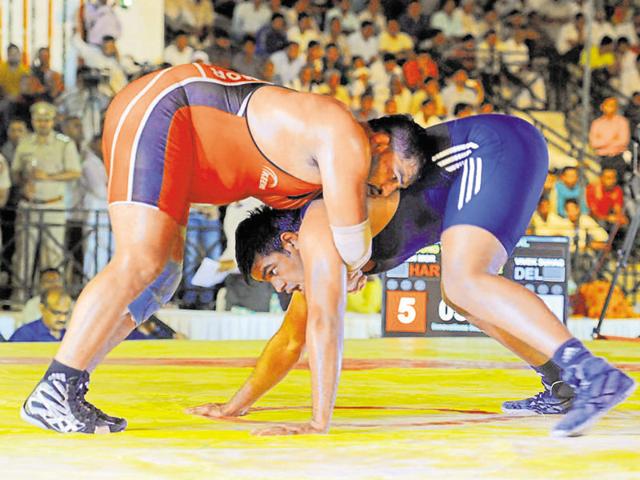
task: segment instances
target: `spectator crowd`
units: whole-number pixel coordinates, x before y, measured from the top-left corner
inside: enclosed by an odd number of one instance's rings
[[[601,166],[599,177],[585,187],[582,174],[575,166],[551,173],[529,230],[536,234],[570,236],[576,250],[606,248],[610,232],[623,232],[628,222],[623,188],[630,169],[626,151],[640,121],[640,10],[629,1],[601,2],[596,14],[590,56],[585,53],[585,23],[580,0],[368,0],[165,0],[165,46],[160,67],[194,62],[211,63],[297,90],[333,96],[363,122],[387,114],[407,114],[424,128],[449,119],[502,110],[508,101],[520,108],[560,109],[565,106],[570,69],[590,60],[596,84],[607,84],[615,94],[600,98],[602,114],[592,122],[588,141]],[[74,87],[68,87],[50,65],[50,53],[46,45],[39,49],[32,65],[23,65],[20,47],[10,44],[0,66],[0,217],[2,224],[1,282],[4,299],[21,291],[23,285],[37,285],[41,271],[60,270],[66,283],[83,283],[105,265],[113,250],[106,211],[106,178],[100,146],[102,117],[112,97],[129,82],[152,69],[117,51],[122,29],[114,1],[98,0],[84,2],[71,40],[80,62]],[[212,306],[215,293],[190,284],[203,258],[218,260],[227,241],[224,231],[225,209],[194,204],[189,225],[191,229],[185,259],[185,287],[182,299],[184,306]],[[48,294],[40,304],[64,312],[67,299],[61,292]],[[221,261],[222,269],[234,269],[231,261]],[[268,295],[261,308],[270,309]],[[55,322],[43,313],[44,324]]]

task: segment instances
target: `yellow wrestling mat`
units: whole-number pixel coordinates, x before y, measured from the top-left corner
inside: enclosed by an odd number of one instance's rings
[[[63,435],[47,432],[20,421],[19,407],[43,372],[58,345],[44,344],[0,344],[0,479],[95,479],[340,479],[599,479],[640,479],[640,396],[638,392],[597,424],[587,436],[569,439],[552,439],[548,433],[558,416],[510,416],[500,413],[501,401],[524,398],[539,390],[537,377],[491,339],[407,339],[347,340],[344,365],[332,430],[328,436],[258,437],[250,435],[253,429],[282,421],[306,421],[310,415],[309,373],[302,365],[260,402],[254,412],[235,421],[216,421],[184,414],[183,409],[203,402],[227,400],[245,379],[264,342],[128,342],[118,348],[93,376],[89,399],[108,413],[127,417],[130,427],[123,433],[103,436]],[[593,350],[629,370],[636,380],[640,380],[640,349],[637,343],[592,341]]]

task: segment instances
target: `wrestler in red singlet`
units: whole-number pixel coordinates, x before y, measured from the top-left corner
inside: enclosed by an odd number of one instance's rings
[[[269,83],[212,65],[189,64],[170,68],[147,75],[130,84],[112,102],[106,114],[103,139],[103,152],[109,175],[108,203],[132,203],[145,204],[164,211],[182,225],[186,224],[190,203],[226,204],[252,195],[275,208],[298,208],[321,191],[321,185],[309,183],[292,176],[278,167],[263,155],[253,140],[246,116],[247,106],[254,91]]]

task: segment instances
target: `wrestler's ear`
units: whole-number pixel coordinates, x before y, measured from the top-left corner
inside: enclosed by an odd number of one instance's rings
[[[387,149],[391,143],[391,139],[390,135],[384,132],[376,132],[371,135],[370,140],[370,144],[372,153],[381,153]]]
[[[279,235],[283,246],[287,251],[291,252],[294,250],[298,250],[298,232],[283,232]]]

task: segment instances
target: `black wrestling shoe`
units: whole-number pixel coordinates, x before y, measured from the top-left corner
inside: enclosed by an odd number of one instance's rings
[[[90,376],[91,375],[84,370],[80,378],[80,386],[83,403],[89,408],[93,408],[101,419],[102,418],[106,423],[110,425],[112,432],[116,432],[123,431],[127,426],[127,421],[123,418],[111,416],[105,413],[101,410],[90,403],[84,398],[88,392],[89,388]]]
[[[565,385],[561,380],[551,385],[549,385],[543,381],[543,391],[531,397],[521,400],[511,401],[507,401],[502,404],[502,412],[516,415],[525,415],[538,414],[542,415],[563,414],[569,410],[572,404],[573,396],[564,397],[558,394],[560,389]]]
[[[108,422],[104,417],[105,415],[83,398],[86,390],[84,375],[80,377],[68,377],[63,373],[50,373],[40,381],[23,405],[21,411],[22,419],[41,428],[56,431],[62,433],[85,433],[90,434],[121,432],[127,425]]]

